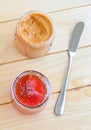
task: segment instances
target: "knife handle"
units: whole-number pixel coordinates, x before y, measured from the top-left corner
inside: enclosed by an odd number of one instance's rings
[[[67,71],[65,79],[62,86],[61,92],[58,97],[55,107],[54,111],[56,115],[62,115],[64,111],[65,103],[66,96],[66,92],[68,84],[68,83],[70,72],[72,61],[74,54],[72,55],[73,54],[69,55],[69,62]]]

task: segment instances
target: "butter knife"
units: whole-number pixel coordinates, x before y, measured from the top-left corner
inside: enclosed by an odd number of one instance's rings
[[[73,31],[71,39],[70,39],[68,51],[69,61],[68,67],[65,79],[63,83],[61,91],[59,95],[54,109],[54,113],[57,115],[62,115],[64,111],[66,97],[66,93],[68,85],[69,76],[72,63],[73,57],[75,56],[79,41],[84,27],[84,23],[82,22],[78,22],[75,26]]]

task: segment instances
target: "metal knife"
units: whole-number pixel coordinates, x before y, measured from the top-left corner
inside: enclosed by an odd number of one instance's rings
[[[63,83],[62,88],[57,100],[54,111],[56,115],[62,115],[64,111],[66,96],[66,92],[68,85],[69,76],[72,62],[74,56],[75,56],[79,41],[84,27],[84,23],[82,22],[78,22],[75,26],[73,31],[72,36],[69,43],[68,53],[69,57],[69,62],[67,71],[65,79]]]

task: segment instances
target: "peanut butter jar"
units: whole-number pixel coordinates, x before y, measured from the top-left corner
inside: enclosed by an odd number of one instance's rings
[[[54,32],[54,27],[52,19],[48,16],[49,15],[45,13],[40,11],[31,11],[26,13],[25,13],[20,20],[17,26],[16,35],[17,46],[20,51],[24,56],[28,56],[30,58],[35,58],[43,56],[46,54],[50,47],[53,43],[55,33]]]

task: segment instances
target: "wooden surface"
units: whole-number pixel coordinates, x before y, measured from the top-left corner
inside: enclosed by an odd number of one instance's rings
[[[67,1],[61,0],[44,0],[46,1],[41,0],[35,1],[37,0],[17,0],[19,1],[13,0],[0,0],[0,130],[40,130],[91,130],[91,0],[65,0]],[[51,16],[54,21],[56,36],[53,45],[47,55],[43,57],[35,59],[29,59],[20,54],[17,49],[15,39],[15,34],[16,26],[20,17],[28,10],[39,10],[47,12]],[[12,82],[17,75],[23,71],[31,69],[36,70],[41,72],[46,75],[51,83],[52,87],[52,92],[51,96],[47,105],[41,112],[34,115],[27,115],[23,114],[16,110],[13,104],[11,93],[11,86]],[[58,117],[54,113],[54,108],[57,97],[60,91],[66,70],[68,62],[68,57],[67,52],[69,40],[74,26],[78,21],[82,21],[85,23],[85,27],[79,43],[79,46],[76,57],[75,57],[73,62],[67,94],[66,104],[65,111],[64,115]]]

